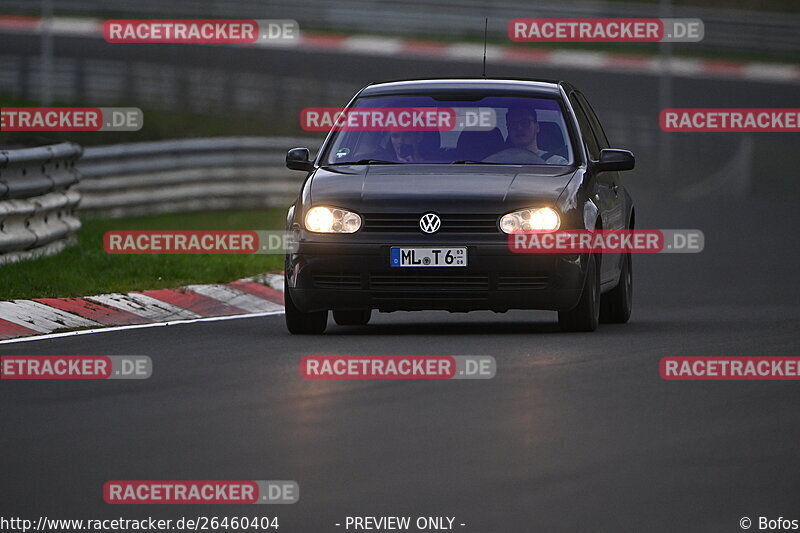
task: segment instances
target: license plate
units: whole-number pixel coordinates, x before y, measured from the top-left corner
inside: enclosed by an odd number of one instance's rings
[[[410,248],[392,247],[390,250],[390,263],[392,267],[467,267],[467,248],[463,247],[415,248]]]

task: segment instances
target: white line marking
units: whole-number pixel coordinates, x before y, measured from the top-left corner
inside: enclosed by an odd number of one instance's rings
[[[778,81],[787,81],[796,80],[800,74],[800,70],[793,66],[787,65],[777,65],[762,63],[750,63],[745,65],[742,76],[748,79]]]
[[[402,51],[403,41],[399,39],[388,38],[373,36],[355,36],[344,39],[339,49],[354,52],[382,55],[396,55]]]
[[[81,335],[113,332],[126,330],[197,323],[239,319],[279,315],[284,314],[284,310],[276,310],[276,311],[216,317],[211,317],[144,324],[129,325],[67,332],[17,338],[0,341],[0,345],[7,344],[45,340]]]
[[[296,48],[302,45],[299,38],[297,39],[259,39],[253,43],[248,43],[252,46],[257,46],[271,48]]]
[[[102,35],[102,22],[98,19],[89,19],[65,17],[54,17],[52,20],[52,31],[57,34],[68,35]]]
[[[658,64],[661,69],[665,68],[674,75],[690,77],[694,75],[698,75],[703,73],[702,61],[698,60],[674,57],[667,62],[659,62]]]
[[[604,52],[590,52],[566,50],[555,50],[552,51],[546,64],[568,67],[596,69],[604,69],[608,64],[608,58],[609,54]]]
[[[483,61],[483,45],[467,43],[456,43],[448,46],[444,50],[442,56],[443,60],[448,58],[469,61]],[[487,50],[487,57],[488,55],[488,48]]]

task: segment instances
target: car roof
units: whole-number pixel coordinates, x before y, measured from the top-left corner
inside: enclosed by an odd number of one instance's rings
[[[568,91],[568,86],[565,82],[550,80],[528,79],[469,78],[442,78],[440,79],[423,79],[401,80],[370,84],[360,92],[359,96],[368,96],[402,94],[422,94],[430,92],[487,92],[495,94],[510,93],[524,93],[545,96],[560,96],[560,85]]]

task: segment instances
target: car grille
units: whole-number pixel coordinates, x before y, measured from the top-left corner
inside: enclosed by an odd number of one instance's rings
[[[545,276],[515,275],[502,275],[497,277],[497,290],[512,290],[535,289],[543,289],[547,287],[549,277]]]
[[[361,278],[360,274],[318,274],[313,276],[313,283],[316,288],[325,289],[353,289],[357,290],[361,288]]]
[[[442,272],[371,273],[368,277],[368,289],[380,296],[388,297],[390,293],[397,293],[405,298],[413,298],[417,292],[419,299],[456,296],[456,293],[465,294],[473,294],[490,290],[490,278],[488,274],[463,274],[455,275],[451,272]],[[533,290],[548,288],[549,276],[515,274],[507,274],[496,277],[496,290]],[[313,275],[314,287],[322,289],[349,290],[358,290],[362,288],[361,275],[356,273],[328,273]]]
[[[487,274],[455,275],[448,273],[419,273],[397,274],[384,274],[372,273],[369,279],[369,286],[371,290],[380,291],[420,291],[424,293],[428,291],[435,292],[457,291],[461,292],[468,291],[487,291],[489,287],[489,279]]]
[[[499,232],[497,225],[497,215],[473,214],[441,214],[441,227],[438,233],[494,233]],[[419,224],[422,214],[406,214],[383,213],[379,214],[363,214],[364,223],[361,231],[368,232],[409,232],[422,233]]]

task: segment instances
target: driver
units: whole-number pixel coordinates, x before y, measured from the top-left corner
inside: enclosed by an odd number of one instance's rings
[[[425,160],[420,150],[423,133],[422,131],[390,131],[390,150],[399,162],[421,162]]]
[[[502,163],[533,164],[568,165],[567,160],[563,156],[539,149],[537,139],[540,128],[538,121],[536,110],[531,107],[524,106],[510,107],[506,114],[506,124],[508,131],[507,148],[484,159],[485,162]]]

